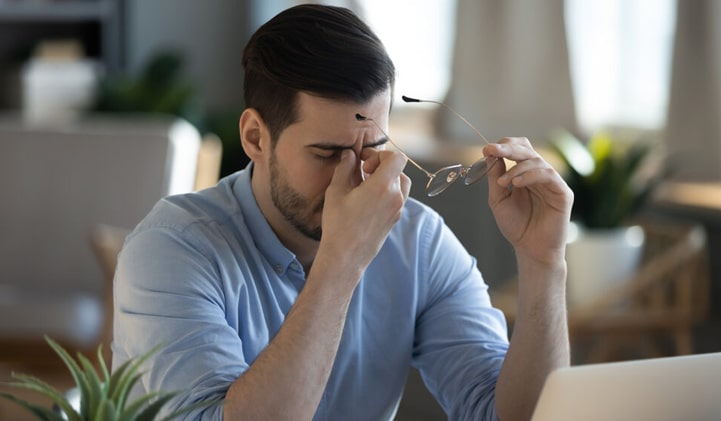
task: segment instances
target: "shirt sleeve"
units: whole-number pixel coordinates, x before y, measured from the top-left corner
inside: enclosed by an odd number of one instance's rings
[[[492,307],[485,283],[474,260],[438,216],[432,222],[426,223],[421,240],[422,265],[426,266],[421,273],[427,276],[420,282],[425,288],[425,300],[417,316],[413,360],[414,366],[418,368],[429,390],[436,398],[451,420],[490,420],[497,419],[495,411],[495,387],[500,369],[508,348],[508,337],[505,319],[502,312]]]
[[[199,244],[193,244],[191,239],[200,237],[187,232],[164,228],[151,228],[131,236],[120,254],[115,278],[114,365],[120,360],[139,357],[155,346],[160,347],[142,368],[143,374],[135,395],[157,390],[178,392],[178,396],[165,405],[161,415],[201,402],[223,398],[230,386],[248,367],[242,352],[242,344],[238,334],[226,323],[224,294],[216,266]],[[189,419],[222,419],[223,405],[219,404],[184,414]]]

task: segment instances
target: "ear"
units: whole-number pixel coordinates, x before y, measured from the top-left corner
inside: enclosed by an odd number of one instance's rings
[[[241,142],[243,148],[247,156],[254,161],[262,161],[263,155],[267,153],[270,149],[270,134],[264,121],[255,108],[247,108],[242,112],[239,122],[239,127]]]

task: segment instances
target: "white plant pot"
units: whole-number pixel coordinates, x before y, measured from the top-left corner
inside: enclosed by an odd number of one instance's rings
[[[589,230],[572,223],[567,244],[566,255],[568,271],[567,295],[569,304],[582,304],[590,301],[627,280],[638,267],[642,254],[645,238],[643,230],[640,226],[633,226],[608,229],[599,229]]]

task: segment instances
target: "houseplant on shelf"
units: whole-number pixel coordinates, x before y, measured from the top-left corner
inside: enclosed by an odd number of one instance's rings
[[[665,175],[662,151],[653,140],[640,137],[635,131],[605,130],[597,132],[585,143],[565,130],[557,130],[551,134],[550,144],[565,166],[561,171],[567,183],[574,193],[574,202],[571,216],[572,222],[567,249],[568,275],[568,296],[570,302],[580,302],[589,300],[629,277],[639,264],[643,248],[644,234],[640,226],[634,224],[634,218],[647,202],[655,188]]]
[[[13,401],[34,415],[38,420],[53,421],[132,421],[155,420],[159,412],[168,401],[177,396],[179,392],[152,391],[132,401],[128,398],[130,391],[140,378],[140,367],[158,348],[152,350],[136,359],[132,359],[117,368],[111,375],[102,356],[102,346],[98,346],[97,355],[100,373],[89,359],[82,354],[78,354],[78,360],[73,359],[66,350],[47,336],[46,341],[65,363],[76,384],[75,393],[62,392],[36,377],[13,373],[13,377],[19,381],[5,385],[33,391],[48,397],[56,405],[53,409],[34,404],[7,393],[0,393],[0,397]],[[198,403],[174,412],[162,419],[171,420],[190,411],[219,404],[219,400]],[[75,403],[74,394],[79,399]]]

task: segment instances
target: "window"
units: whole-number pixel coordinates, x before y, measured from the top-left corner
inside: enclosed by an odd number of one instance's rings
[[[672,48],[675,26],[675,2],[671,0],[566,0],[565,13],[571,73],[579,125],[586,134],[605,126],[622,126],[653,130],[662,128],[665,123],[668,100]]]
[[[367,21],[383,42],[397,69],[396,96],[396,106],[401,108],[403,103],[399,101],[400,95],[407,95],[425,99],[443,100],[449,86],[453,48],[455,20],[455,1],[423,0],[363,0],[359,2],[363,10],[361,12]]]

